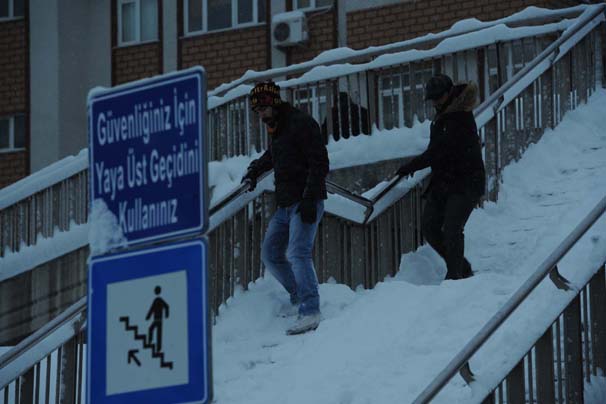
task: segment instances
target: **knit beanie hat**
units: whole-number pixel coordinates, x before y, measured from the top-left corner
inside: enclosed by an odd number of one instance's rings
[[[280,97],[280,87],[272,81],[267,82],[259,83],[251,90],[250,95],[251,105],[252,109],[261,106],[276,106],[282,104],[282,101]]]

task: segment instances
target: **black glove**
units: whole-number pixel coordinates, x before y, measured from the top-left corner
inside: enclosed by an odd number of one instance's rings
[[[403,178],[409,176],[414,172],[410,170],[407,165],[402,165],[397,171],[397,175]]]
[[[301,201],[297,210],[298,213],[300,213],[301,218],[301,222],[310,224],[315,222],[316,220],[317,213],[316,200],[308,198],[301,199]]]
[[[252,191],[256,188],[257,182],[257,176],[255,172],[250,166],[246,173],[242,178],[241,183],[245,183],[249,184],[249,187],[247,191]]]

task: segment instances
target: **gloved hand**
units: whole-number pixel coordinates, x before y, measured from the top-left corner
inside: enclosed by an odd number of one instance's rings
[[[298,213],[300,213],[301,218],[301,222],[310,224],[316,222],[317,211],[316,200],[309,198],[305,198],[301,200],[301,201],[297,210]]]
[[[246,173],[242,178],[241,183],[245,183],[249,184],[248,192],[252,191],[256,188],[257,182],[257,177],[255,171],[249,167],[249,168]]]
[[[402,165],[397,171],[397,175],[403,178],[404,177],[406,177],[412,175],[413,172],[406,166],[408,165]]]

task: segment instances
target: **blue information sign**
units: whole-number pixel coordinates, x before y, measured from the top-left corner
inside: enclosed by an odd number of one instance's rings
[[[205,139],[206,117],[206,100],[205,73],[201,66],[182,71],[111,88],[106,90],[93,90],[88,99],[90,196],[93,206],[100,203],[113,214],[129,245],[198,232],[205,233],[208,224],[207,164]]]
[[[89,266],[88,329],[87,400],[88,404],[163,403],[209,403],[212,397],[211,376],[209,309],[207,303],[207,245],[205,240],[195,240],[94,258]]]

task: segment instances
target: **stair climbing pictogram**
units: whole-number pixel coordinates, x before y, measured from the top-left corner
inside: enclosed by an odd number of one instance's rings
[[[172,370],[173,366],[173,362],[166,362],[162,350],[163,319],[169,317],[169,305],[160,296],[162,290],[160,286],[156,286],[154,291],[157,296],[150,307],[145,319],[148,320],[152,317],[152,322],[148,329],[147,336],[139,333],[138,326],[130,324],[130,318],[127,316],[122,316],[118,319],[124,323],[126,330],[134,333],[135,340],[141,341],[144,349],[150,349],[152,353],[152,358],[160,358],[160,366],[164,368],[167,367]],[[129,350],[127,360],[129,364],[133,361],[139,366],[142,366],[136,355],[138,351],[137,349]],[[155,332],[155,344],[153,341]]]

